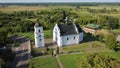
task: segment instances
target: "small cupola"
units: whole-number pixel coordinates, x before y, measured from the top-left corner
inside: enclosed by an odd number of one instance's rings
[[[36,24],[35,22],[35,27],[41,27],[42,26],[40,22],[39,23],[39,19],[38,18]]]
[[[36,24],[35,22],[35,27],[39,27],[42,26],[38,21]]]

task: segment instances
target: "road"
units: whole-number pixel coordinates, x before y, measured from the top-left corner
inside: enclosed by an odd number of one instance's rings
[[[30,57],[30,53],[29,49],[31,49],[29,47],[30,41],[23,37],[17,37],[14,39],[18,39],[20,44],[20,46],[15,48],[15,51],[16,55],[14,60],[11,66],[11,68],[28,68],[28,61]]]

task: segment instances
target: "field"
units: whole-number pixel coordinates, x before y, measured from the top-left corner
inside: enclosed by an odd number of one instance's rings
[[[35,11],[46,10],[58,8],[71,8],[73,7],[66,6],[62,7],[56,6],[48,6],[50,7],[46,6],[24,6],[12,5],[13,6],[4,7],[0,7],[0,11],[2,11],[8,13],[14,12],[17,11],[15,12],[22,11]]]
[[[81,61],[82,58],[85,54],[66,54],[66,55],[60,55],[59,58],[64,67],[64,68],[79,68],[79,61]],[[106,56],[109,56],[119,60],[120,61],[120,58],[119,57],[120,57],[120,52],[116,52],[115,54],[114,52],[101,52],[101,53],[97,53],[101,55],[106,55]],[[86,53],[87,54],[87,53]]]
[[[59,68],[57,63],[54,57],[50,56],[46,57],[40,57],[31,59],[30,62],[29,68]]]

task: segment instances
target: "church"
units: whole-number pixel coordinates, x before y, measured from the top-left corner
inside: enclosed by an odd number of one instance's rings
[[[56,42],[59,47],[67,46],[70,45],[74,44],[78,44],[83,41],[83,37],[84,33],[83,35],[83,31],[78,24],[77,26],[74,22],[70,21],[66,16],[65,22],[63,23],[57,24],[54,26],[53,33],[53,41]]]
[[[69,45],[78,44],[83,41],[83,37],[84,35],[83,31],[80,27],[80,26],[76,24],[72,21],[67,18],[69,17],[66,17],[65,21],[63,23],[57,24],[54,26],[53,33],[53,42],[56,42],[59,47],[68,46]],[[44,47],[45,46],[44,41],[44,37],[43,28],[41,24],[40,23],[36,23],[34,27],[35,42],[35,46],[38,47]]]

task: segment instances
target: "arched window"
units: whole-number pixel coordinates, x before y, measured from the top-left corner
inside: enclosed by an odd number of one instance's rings
[[[38,40],[41,41],[41,39]]]
[[[75,37],[74,38],[75,40]]]
[[[38,36],[41,37],[41,35]]]
[[[69,40],[69,38],[66,39]]]
[[[40,28],[39,31],[40,33]]]

